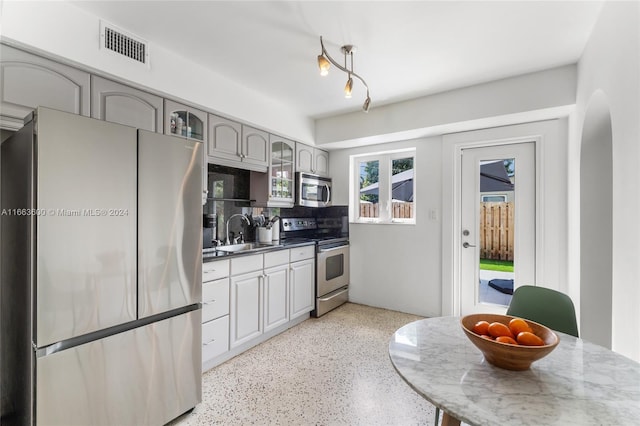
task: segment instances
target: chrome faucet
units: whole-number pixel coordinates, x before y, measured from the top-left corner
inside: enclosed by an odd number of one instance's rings
[[[231,242],[229,238],[229,222],[235,217],[240,217],[247,222],[248,225],[250,225],[250,222],[248,218],[243,214],[232,214],[226,222],[226,245],[229,245]]]

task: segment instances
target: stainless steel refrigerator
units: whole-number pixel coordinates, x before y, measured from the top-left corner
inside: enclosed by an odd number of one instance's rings
[[[2,424],[83,425],[161,425],[191,409],[201,401],[201,293],[202,143],[195,142],[39,107],[23,128],[1,145],[1,221],[2,231],[1,314]]]

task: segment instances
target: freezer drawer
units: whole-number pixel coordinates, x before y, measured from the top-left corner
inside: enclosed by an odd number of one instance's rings
[[[192,408],[201,401],[201,366],[202,346],[201,309],[193,311],[36,359],[36,425],[162,425]]]

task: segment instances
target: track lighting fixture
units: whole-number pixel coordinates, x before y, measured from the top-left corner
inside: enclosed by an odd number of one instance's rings
[[[324,46],[322,36],[320,36],[321,49],[321,53],[317,58],[321,76],[326,76],[332,64],[340,70],[348,74],[348,79],[344,89],[345,97],[347,98],[351,98],[354,77],[361,81],[366,89],[366,98],[363,107],[363,112],[368,112],[371,101],[369,94],[369,89],[364,79],[357,74],[353,72],[353,55],[356,51],[356,47],[352,45],[346,45],[341,47],[341,50],[344,56],[344,67],[338,63],[329,55]],[[348,59],[350,60],[350,64],[348,64]]]

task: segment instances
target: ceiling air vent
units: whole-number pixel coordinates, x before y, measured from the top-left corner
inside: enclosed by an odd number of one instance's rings
[[[142,64],[148,65],[149,60],[148,43],[140,38],[127,33],[112,25],[105,22],[101,22],[101,47],[129,58]]]

